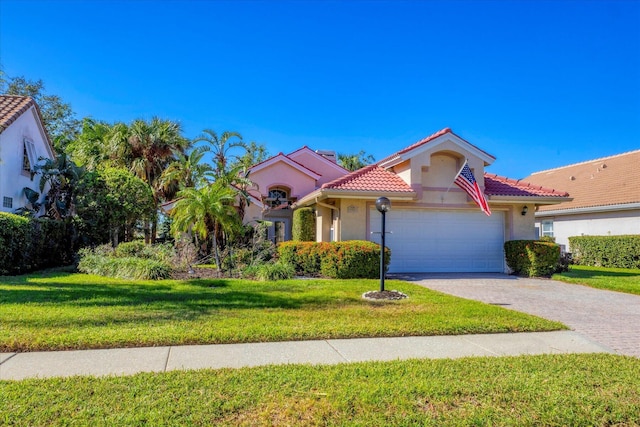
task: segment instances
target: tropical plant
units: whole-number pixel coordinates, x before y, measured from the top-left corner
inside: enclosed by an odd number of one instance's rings
[[[233,203],[237,194],[232,189],[219,183],[215,183],[199,189],[193,188],[186,188],[178,193],[178,199],[170,213],[173,219],[172,228],[174,234],[182,232],[193,232],[206,242],[210,236],[212,247],[217,267],[222,267],[219,248],[219,233],[231,232],[242,224]]]
[[[338,153],[338,163],[347,170],[354,171],[366,166],[375,162],[375,159],[372,155],[368,154],[362,149],[359,153],[355,154],[350,154]]]
[[[58,220],[71,216],[75,213],[74,196],[75,187],[82,176],[85,172],[84,168],[79,167],[72,162],[66,154],[62,153],[54,159],[43,158],[39,159],[44,162],[33,167],[36,174],[40,174],[39,186],[40,192],[43,192],[48,183],[49,189],[45,198],[45,216]]]
[[[214,177],[216,180],[228,173],[232,162],[237,162],[241,156],[231,154],[232,150],[240,148],[246,155],[247,145],[243,142],[241,134],[235,132],[225,131],[219,135],[213,129],[205,129],[202,135],[195,139],[193,143],[205,142],[211,149],[213,153],[214,167]]]
[[[202,162],[204,155],[209,151],[208,147],[196,147],[187,154],[177,151],[174,152],[176,160],[171,163],[163,172],[161,176],[161,185],[165,191],[176,184],[182,189],[192,187],[199,188],[208,183],[207,176],[213,173],[213,168],[208,164]]]

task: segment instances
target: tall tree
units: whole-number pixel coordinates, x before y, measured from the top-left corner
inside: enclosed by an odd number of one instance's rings
[[[68,143],[74,139],[80,133],[81,122],[75,118],[75,114],[72,109],[70,104],[63,101],[59,96],[46,93],[43,80],[29,80],[23,76],[9,77],[0,72],[0,92],[11,95],[15,95],[28,96],[34,99],[40,110],[42,117],[44,126],[51,138],[56,152],[62,153]]]
[[[366,166],[375,162],[375,158],[371,155],[366,153],[363,149],[359,153],[353,154],[338,153],[338,163],[347,170],[354,171]]]
[[[136,120],[129,125],[127,133],[126,144],[117,148],[130,160],[129,168],[152,188],[156,210],[160,202],[174,196],[177,189],[164,187],[161,179],[163,172],[174,159],[174,152],[183,152],[189,145],[189,141],[183,137],[180,125],[174,122],[157,118],[153,118],[149,123],[143,120]],[[157,214],[152,220],[149,228],[145,227],[145,239],[155,243],[157,227]],[[124,142],[123,137],[119,138],[120,143]]]
[[[229,170],[231,163],[236,162],[242,155],[246,153],[247,147],[239,133],[235,132],[225,131],[219,135],[213,129],[205,129],[202,135],[195,139],[193,143],[205,142],[210,148],[213,153],[214,167],[214,174],[216,178],[225,175]],[[232,151],[237,151],[240,149],[241,154],[232,154]]]
[[[213,169],[210,165],[203,162],[204,155],[208,151],[208,147],[196,147],[187,154],[181,153],[179,150],[174,153],[176,160],[171,163],[164,171],[161,177],[161,184],[165,189],[177,184],[181,189],[192,187],[199,188],[208,183],[207,176],[213,173]]]

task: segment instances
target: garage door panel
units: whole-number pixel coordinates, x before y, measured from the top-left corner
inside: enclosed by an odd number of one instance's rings
[[[479,211],[438,211],[419,209],[392,209],[386,216],[387,245],[392,251],[390,272],[504,272],[503,244],[504,240],[504,214],[496,211],[490,218]],[[371,239],[380,242],[381,215],[373,208],[370,214],[370,230],[375,233]]]

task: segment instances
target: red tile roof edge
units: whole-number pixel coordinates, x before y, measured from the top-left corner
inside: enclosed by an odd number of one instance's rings
[[[10,98],[16,100],[13,102],[7,102],[8,112],[9,113],[7,117],[0,117],[0,133],[2,132],[33,105],[36,105],[34,99],[28,96],[10,95],[0,95],[0,98]]]
[[[410,193],[414,191],[399,177],[395,174],[381,167],[376,164],[372,164],[331,181],[326,183],[321,186],[321,189],[332,189],[344,191],[381,191],[401,193]],[[396,189],[392,190],[384,189],[349,190],[336,188],[362,177],[374,171],[378,171],[387,175],[392,179],[399,180],[397,183],[405,186],[407,188],[401,189]]]
[[[569,193],[555,190],[555,189],[548,188],[530,183],[525,181],[512,179],[495,174],[485,173],[484,176],[485,180],[495,181],[495,182],[504,184],[517,190],[523,191],[532,190],[538,192],[547,193],[547,196],[556,197],[569,197]],[[485,181],[485,192],[490,195],[500,195],[486,191],[487,187],[487,183]],[[545,196],[536,194],[534,195],[543,197]]]

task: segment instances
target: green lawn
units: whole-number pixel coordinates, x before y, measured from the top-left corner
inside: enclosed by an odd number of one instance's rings
[[[553,275],[552,279],[566,282],[580,284],[596,288],[622,292],[640,295],[640,269],[629,269],[609,268],[572,265],[568,272]]]
[[[47,425],[144,426],[278,425],[457,426],[614,426],[637,426],[640,422],[640,364],[637,359],[607,354],[592,355],[553,355],[447,360],[420,360],[389,362],[375,362],[327,366],[288,365],[253,368],[141,374],[128,377],[45,379],[17,381],[0,381],[0,425],[33,426]]]
[[[51,272],[15,277],[0,277],[0,352],[193,344],[251,342],[359,337],[460,334],[556,330],[564,328],[562,324],[493,306],[442,294],[402,281],[387,281],[387,289],[396,289],[409,294],[409,299],[396,302],[370,302],[360,298],[364,292],[378,289],[377,280],[294,280],[267,283],[242,280],[147,281],[134,282],[70,273]]]

